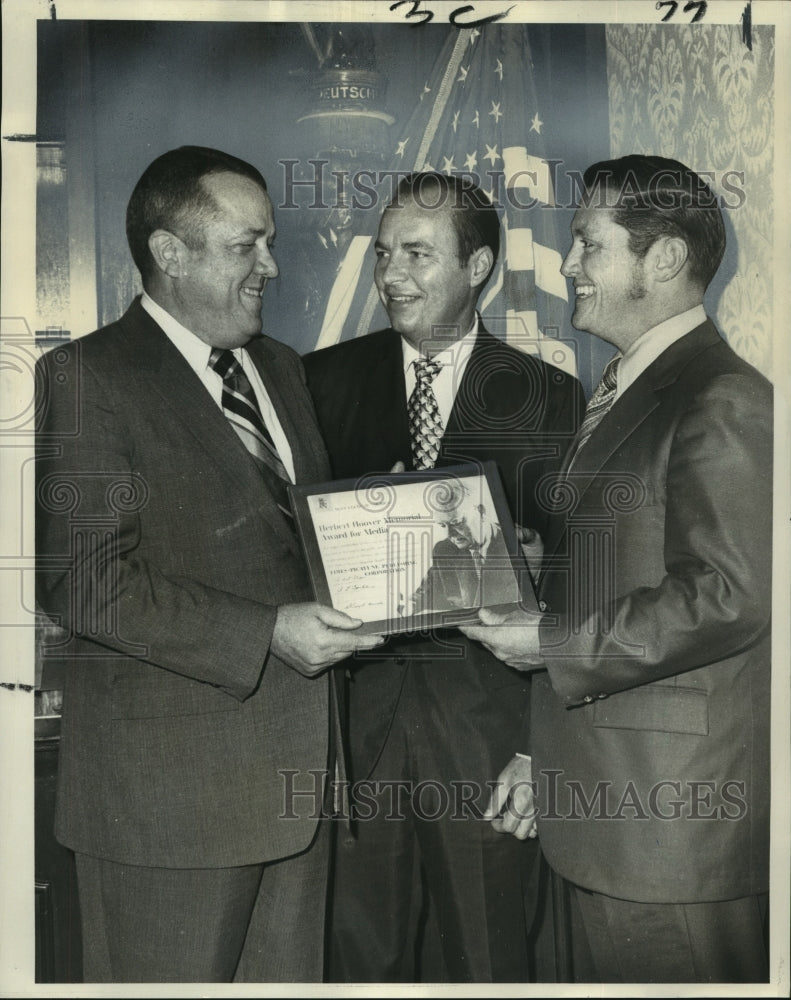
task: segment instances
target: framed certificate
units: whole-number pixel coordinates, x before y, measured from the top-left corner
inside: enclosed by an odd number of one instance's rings
[[[372,474],[349,480],[290,487],[291,501],[317,600],[363,621],[362,631],[389,634],[476,622],[481,606],[505,612],[521,607],[535,612],[537,606],[531,580],[494,462],[396,474]]]

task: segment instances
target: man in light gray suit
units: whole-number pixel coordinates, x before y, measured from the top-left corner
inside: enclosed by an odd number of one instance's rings
[[[39,602],[67,636],[47,654],[64,665],[65,683],[56,822],[56,837],[76,852],[86,981],[314,981],[322,979],[328,824],[319,819],[338,744],[334,693],[327,667],[381,639],[354,633],[360,622],[313,602],[308,574],[287,508],[286,483],[325,480],[330,472],[298,356],[288,347],[261,335],[261,295],[278,270],[270,248],[276,229],[264,178],[249,164],[216,150],[183,146],[156,159],[140,178],[127,207],[127,235],[145,290],[119,321],[43,357],[38,375],[37,536]]]

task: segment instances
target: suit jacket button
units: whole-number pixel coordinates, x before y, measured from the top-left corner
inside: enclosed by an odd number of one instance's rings
[[[587,704],[591,703],[594,700],[592,695],[585,695],[583,698],[583,702]]]
[[[609,696],[605,693],[600,693],[597,695],[598,699],[604,699],[608,697]]]
[[[541,612],[545,612],[548,610],[548,606],[546,602],[542,600],[538,602],[539,611],[540,610]]]

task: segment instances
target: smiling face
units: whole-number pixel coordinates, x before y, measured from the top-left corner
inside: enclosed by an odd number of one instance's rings
[[[381,300],[387,312],[392,326],[417,350],[421,350],[421,343],[431,339],[456,340],[466,335],[472,327],[478,291],[488,272],[491,251],[484,247],[472,253],[467,262],[460,261],[458,240],[449,205],[440,207],[420,206],[411,197],[402,204],[388,208],[382,218],[376,243],[375,283]]]
[[[214,200],[216,211],[203,226],[203,247],[194,250],[180,242],[178,280],[173,283],[171,310],[180,322],[203,341],[215,347],[232,348],[242,346],[262,331],[261,300],[267,280],[277,276],[278,268],[270,250],[276,232],[271,201],[262,188],[249,178],[228,172],[205,176],[202,183]]]
[[[629,250],[629,230],[614,222],[610,209],[589,207],[577,209],[572,224],[573,243],[561,267],[561,274],[574,280],[575,302],[572,323],[576,329],[589,332],[624,350],[642,333],[653,325],[646,299],[645,260]]]

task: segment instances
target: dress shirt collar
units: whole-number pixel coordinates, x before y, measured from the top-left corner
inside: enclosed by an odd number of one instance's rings
[[[144,291],[141,298],[141,305],[153,318],[195,371],[200,374],[207,369],[212,348],[198,337],[186,328]]]
[[[643,333],[629,348],[623,356],[618,369],[618,383],[616,398],[620,397],[626,390],[666,349],[705,321],[707,316],[702,304],[674,316]]]
[[[143,291],[141,304],[168,337],[196,374],[218,407],[222,408],[223,379],[210,365],[211,347],[187,329]],[[283,429],[279,416],[254,361],[244,347],[233,349],[233,353],[247,375],[262,413],[263,420],[271,434],[282,461],[292,480],[295,481],[293,458],[290,444]]]
[[[479,324],[479,318],[476,312],[471,330],[463,337],[455,341],[446,348],[434,355],[433,359],[439,362],[443,368],[450,366],[459,372],[468,359],[473,347],[477,336]],[[408,373],[411,365],[424,356],[401,336],[404,368],[404,372]]]

